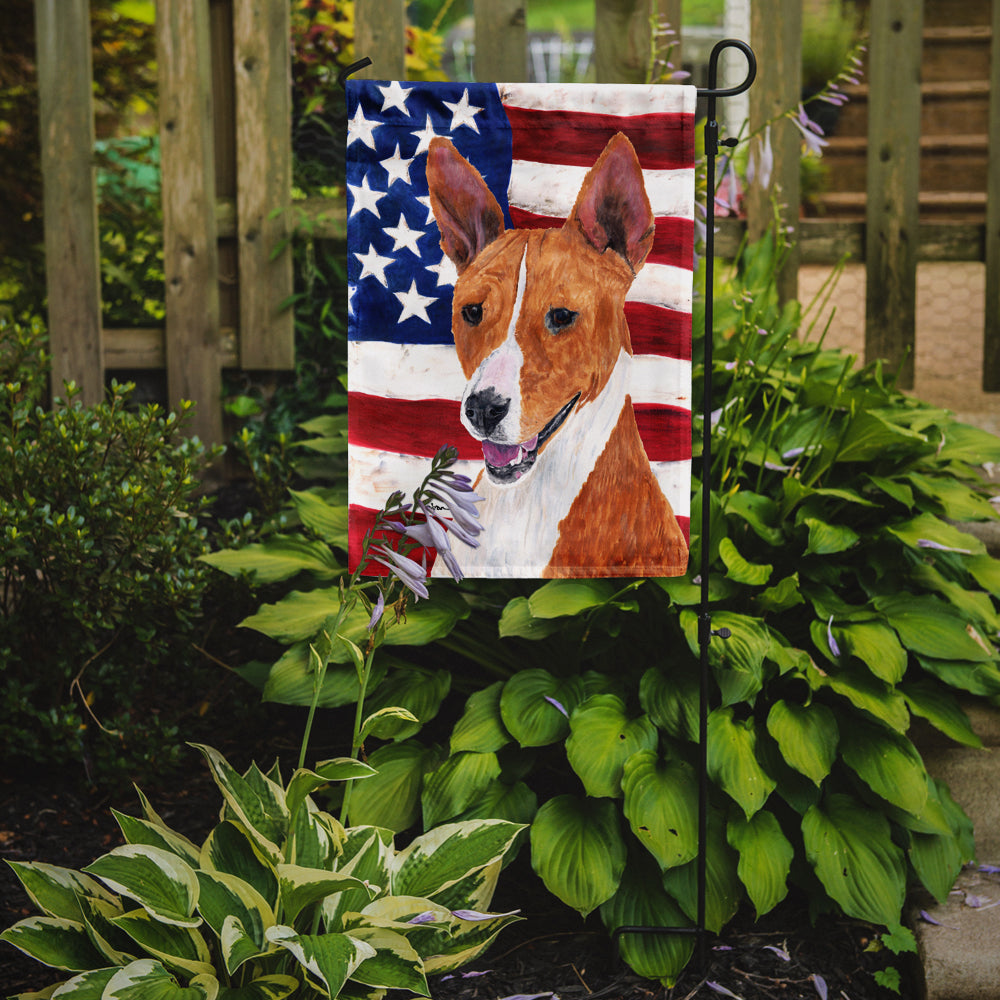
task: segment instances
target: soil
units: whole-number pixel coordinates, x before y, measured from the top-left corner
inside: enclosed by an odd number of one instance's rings
[[[731,996],[752,1000],[830,997],[839,1000],[886,1000],[893,995],[876,985],[873,974],[891,964],[903,973],[901,996],[917,996],[908,968],[883,951],[866,950],[874,939],[873,929],[859,922],[824,917],[812,927],[803,900],[788,900],[758,924],[748,913],[741,913],[719,938],[706,936],[703,970],[695,959],[672,990],[634,975],[617,957],[595,914],[585,922],[547,893],[523,856],[503,873],[493,907],[500,911],[520,908],[525,920],[503,931],[490,950],[468,968],[448,977],[431,977],[434,1000],[497,1000],[514,996],[629,1000],[685,1000]],[[0,859],[36,860],[78,869],[123,841],[110,808],[136,815],[140,812],[134,791],[107,795],[57,776],[6,776],[0,780]],[[192,751],[192,766],[149,793],[153,805],[168,824],[198,841],[214,825],[220,796],[199,757]],[[60,974],[46,969],[6,944],[0,944],[0,996],[40,988],[60,980]],[[0,866],[0,928],[33,914],[32,906],[7,865]],[[280,715],[269,720],[268,746],[294,747],[292,720]],[[252,750],[249,733],[237,739],[219,739],[218,746],[236,764],[248,761]]]

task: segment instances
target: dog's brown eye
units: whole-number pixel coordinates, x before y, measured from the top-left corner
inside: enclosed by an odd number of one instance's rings
[[[469,325],[474,326],[479,325],[483,318],[483,308],[481,303],[469,304],[462,307],[461,312],[462,317]]]
[[[554,307],[549,310],[545,317],[545,326],[553,334],[559,333],[571,326],[577,317],[578,313],[564,307]]]

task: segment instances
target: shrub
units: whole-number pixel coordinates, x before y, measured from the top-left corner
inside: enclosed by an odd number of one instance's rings
[[[208,454],[204,446],[184,433],[188,404],[178,414],[164,414],[156,405],[130,409],[130,386],[113,384],[105,402],[83,407],[74,386],[50,409],[43,409],[45,358],[40,352],[41,325],[0,323],[0,449],[4,457],[0,465],[0,669],[4,672],[0,734],[6,758],[63,763],[83,757],[89,767],[116,769],[147,755],[173,751],[175,732],[157,714],[155,678],[164,681],[190,663],[185,640],[195,626],[207,577],[197,557],[207,549],[205,531],[197,522],[204,503],[193,499]],[[141,719],[133,702],[142,691],[146,696]],[[165,747],[149,741],[159,727]]]

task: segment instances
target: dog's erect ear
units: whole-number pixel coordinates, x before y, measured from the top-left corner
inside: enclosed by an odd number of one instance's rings
[[[644,185],[641,168],[632,144],[625,135],[619,133],[611,138],[596,162],[585,177],[572,212],[566,222],[566,227],[577,227],[589,243],[601,253],[610,248],[620,254],[635,274],[641,268],[652,245],[654,232],[654,219]]]
[[[477,170],[460,155],[450,141],[441,137],[431,139],[426,170],[432,210],[441,233],[441,248],[461,273],[484,248],[503,233],[505,226],[502,210]]]

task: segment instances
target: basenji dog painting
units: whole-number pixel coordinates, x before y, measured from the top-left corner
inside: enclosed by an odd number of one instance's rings
[[[694,88],[687,87],[351,81],[347,84],[349,566],[357,566],[364,537],[385,498],[396,489],[412,494],[443,444],[458,449],[454,470],[472,479],[481,530],[476,548],[454,543],[453,553],[467,577],[547,578],[673,576],[687,572],[691,482],[691,329],[694,220]],[[447,575],[443,560],[430,549],[411,553],[418,561],[426,555],[431,576]]]
[[[464,557],[468,573],[477,565],[534,567],[539,576],[676,575],[686,570],[687,541],[649,465],[627,389],[632,348],[624,310],[625,295],[650,251],[654,233],[653,217],[637,157],[629,140],[621,133],[613,136],[585,178],[569,219],[558,229],[506,230],[502,210],[481,176],[444,137],[430,140],[427,168],[431,207],[441,234],[441,248],[457,270],[451,317],[456,353],[467,383],[461,401],[461,424],[482,446],[484,467],[474,486],[484,499],[479,515],[485,529],[480,547]]]

